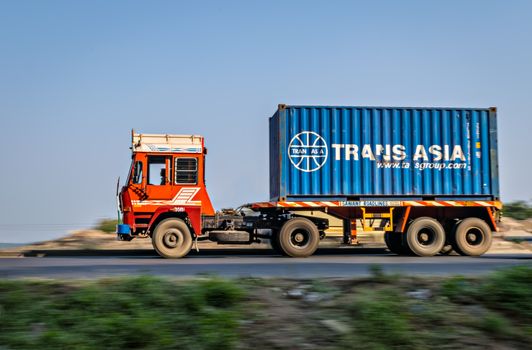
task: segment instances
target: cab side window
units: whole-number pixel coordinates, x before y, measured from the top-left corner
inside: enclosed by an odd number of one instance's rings
[[[198,173],[197,160],[196,158],[175,158],[175,184],[197,184],[197,177]]]
[[[165,185],[167,181],[166,162],[165,157],[157,156],[149,156],[148,159],[148,185]]]

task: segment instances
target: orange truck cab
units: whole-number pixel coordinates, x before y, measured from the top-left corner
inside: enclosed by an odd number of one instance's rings
[[[204,146],[204,138],[196,135],[170,135],[138,134],[132,131],[132,161],[127,184],[122,189],[120,196],[120,203],[123,214],[123,224],[119,224],[118,231],[120,238],[127,240],[135,236],[148,236],[152,234],[152,230],[164,221],[168,222],[172,219],[180,219],[185,226],[196,236],[201,235],[201,221],[202,215],[211,216],[215,215],[213,207],[205,186],[205,157],[207,150]]]

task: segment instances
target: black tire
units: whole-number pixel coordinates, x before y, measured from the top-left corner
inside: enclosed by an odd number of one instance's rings
[[[279,246],[282,252],[287,255],[293,257],[307,257],[313,254],[318,247],[320,239],[319,231],[315,224],[311,220],[304,218],[294,218],[289,220],[284,224],[279,232],[278,237]]]
[[[409,227],[406,233],[406,242],[408,247],[412,253],[418,256],[433,256],[439,253],[442,249],[445,243],[445,232],[441,224],[435,219],[428,217],[422,217],[415,219]]]
[[[388,232],[390,231],[386,232],[385,231],[384,238],[387,248],[391,251],[390,252],[394,253],[398,255],[407,255],[409,250],[405,248],[403,244],[403,233],[399,232]]]
[[[279,231],[273,229],[270,238],[270,244],[275,253],[285,256],[287,256],[281,248],[279,241]]]
[[[478,218],[467,218],[459,223],[452,237],[452,241],[453,249],[461,255],[472,256],[479,256],[483,254],[491,247],[492,239],[492,232],[489,226],[485,221]]]
[[[456,220],[450,220],[442,222],[442,224],[444,228],[446,236],[446,240],[444,245],[442,249],[439,254],[442,255],[451,255],[455,252],[453,248],[452,242],[452,237],[457,227],[459,222]]]
[[[152,244],[157,253],[161,256],[167,258],[172,258],[174,259],[183,257],[189,253],[193,242],[190,230],[184,221],[180,219],[169,218],[160,222],[155,229],[152,236]]]

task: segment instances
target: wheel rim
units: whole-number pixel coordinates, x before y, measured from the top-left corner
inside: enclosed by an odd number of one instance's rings
[[[482,244],[483,238],[482,230],[480,228],[476,227],[471,227],[466,231],[465,236],[465,240],[468,245],[473,246],[477,246],[481,244]]]
[[[290,242],[292,246],[300,248],[302,248],[309,244],[310,238],[310,234],[308,231],[301,229],[297,229],[292,232],[290,236]]]
[[[417,233],[416,238],[418,243],[423,246],[429,246],[433,244],[436,240],[436,235],[435,231],[429,228],[423,228]]]
[[[165,232],[163,236],[162,242],[165,247],[170,249],[174,249],[181,245],[182,239],[182,232],[176,229],[170,229]]]

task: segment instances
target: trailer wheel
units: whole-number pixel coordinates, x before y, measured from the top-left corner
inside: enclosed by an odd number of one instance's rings
[[[406,242],[408,247],[415,255],[422,256],[433,256],[439,253],[442,249],[445,243],[445,232],[441,224],[435,219],[428,217],[422,217],[415,219],[409,227],[406,233]]]
[[[387,247],[390,251],[390,252],[394,253],[398,255],[407,255],[409,250],[405,248],[403,244],[403,233],[399,232],[391,232],[389,231],[384,233],[384,239]]]
[[[318,229],[314,223],[308,219],[304,218],[294,218],[289,220],[284,224],[279,232],[278,237],[279,245],[283,253],[292,257],[307,257],[313,254],[318,247],[320,237]]]
[[[190,230],[184,221],[180,219],[169,218],[160,222],[156,227],[152,236],[152,244],[157,253],[161,256],[167,258],[180,258],[188,254],[192,246],[193,241]]]
[[[488,224],[484,221],[478,218],[468,218],[459,223],[452,237],[453,249],[462,255],[473,256],[478,256],[483,254],[490,248],[492,241],[492,233]]]

